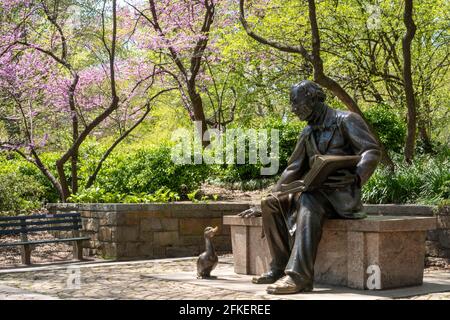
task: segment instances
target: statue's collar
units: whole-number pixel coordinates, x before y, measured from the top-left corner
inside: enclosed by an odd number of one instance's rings
[[[315,115],[314,118],[309,121],[308,120],[308,125],[314,130],[318,129],[322,129],[330,127],[336,123],[335,110],[322,103],[319,108],[321,110],[317,110]]]

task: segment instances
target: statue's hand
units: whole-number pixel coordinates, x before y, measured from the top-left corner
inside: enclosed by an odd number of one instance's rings
[[[356,182],[357,183],[359,184],[359,179],[358,175],[350,172],[348,170],[342,169],[343,170],[338,170],[335,175],[329,176],[323,185],[332,188],[338,188],[347,186],[352,184]]]
[[[253,207],[236,214],[240,217],[245,218],[256,217],[260,217],[262,214],[261,209],[257,207]]]

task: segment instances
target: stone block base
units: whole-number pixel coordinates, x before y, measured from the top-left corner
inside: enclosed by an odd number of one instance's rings
[[[422,285],[425,254],[425,242],[427,231],[436,228],[436,217],[370,216],[362,220],[327,220],[324,226],[315,264],[315,282],[343,286],[359,289],[385,289],[405,286]],[[270,255],[265,238],[262,238],[262,218],[241,218],[237,216],[224,216],[224,225],[230,225],[235,272],[241,274],[260,274],[267,271],[270,260]]]

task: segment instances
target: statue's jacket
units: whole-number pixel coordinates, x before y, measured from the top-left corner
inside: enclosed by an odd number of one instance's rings
[[[361,187],[369,178],[376,168],[381,156],[380,147],[376,140],[372,135],[363,119],[357,113],[337,110],[325,106],[317,125],[311,124],[307,125],[301,134],[286,167],[273,191],[279,191],[281,184],[287,184],[300,179],[308,172],[316,155],[360,155],[361,159],[357,165],[355,172],[360,179],[356,182],[340,188],[323,188],[313,191],[321,193],[332,205],[339,217],[352,219],[365,217],[362,210],[361,193]],[[296,216],[299,210],[300,203],[299,198],[302,194],[299,193],[277,198],[279,203],[290,233],[294,234],[296,227]]]

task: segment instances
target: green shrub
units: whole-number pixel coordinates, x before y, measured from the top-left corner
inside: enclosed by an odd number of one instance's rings
[[[0,211],[10,211],[15,212],[39,208],[45,200],[46,192],[46,188],[39,180],[36,175],[28,174],[24,168],[28,168],[24,162],[25,161],[18,161],[13,157],[9,159],[2,157],[0,160]]]
[[[404,145],[406,134],[406,124],[392,109],[392,108],[384,104],[379,104],[369,109],[364,113],[367,119],[372,125],[378,134],[381,141],[387,149],[388,151],[401,152]]]
[[[95,183],[95,186],[100,186],[105,193],[118,194],[153,194],[163,187],[178,193],[196,190],[209,174],[210,167],[204,164],[196,165],[192,164],[180,165],[173,163],[171,157],[171,148],[166,144],[156,148],[141,149],[130,153],[116,153],[111,155],[105,162],[101,170]]]
[[[251,191],[263,189],[275,184],[280,176],[278,175],[267,178],[262,178],[246,180],[241,181],[237,180],[233,182],[231,181],[227,181],[217,178],[213,178],[207,180],[210,184],[222,187],[233,190]]]
[[[223,182],[229,185],[234,185],[237,183],[241,185],[243,189],[250,190],[256,189],[267,186],[267,182],[272,182],[274,177],[264,176],[261,175],[261,168],[268,165],[262,165],[258,159],[257,164],[248,164],[248,154],[246,154],[246,164],[237,164],[236,158],[233,164],[223,165],[214,167],[214,174],[218,183]],[[286,168],[288,160],[294,149],[300,134],[304,126],[304,124],[294,119],[288,119],[284,121],[280,118],[269,117],[261,123],[254,125],[253,129],[265,129],[270,130],[274,129],[279,130],[279,168],[276,176],[282,172]],[[248,143],[245,150],[248,151]],[[268,133],[269,138],[271,133]],[[269,147],[270,145],[270,138],[269,139]]]
[[[305,126],[305,123],[293,118],[288,118],[285,123],[281,118],[270,118],[263,123],[262,127],[266,129],[270,129],[270,128],[279,130],[280,134],[279,144],[280,166],[279,173],[281,173],[286,167],[289,159],[293,152],[296,145],[301,132]]]
[[[410,203],[437,204],[450,198],[450,159],[441,157],[423,157],[416,159],[412,165],[408,166],[404,164],[400,164],[393,173],[385,168],[379,167],[363,188],[363,193],[362,198],[365,203]],[[400,160],[395,163],[402,163]]]
[[[76,195],[72,195],[68,200],[71,202],[80,203],[137,203],[164,202],[176,201],[180,199],[178,194],[165,187],[162,187],[152,194],[140,193],[134,193],[128,194],[116,192],[107,192],[106,190],[99,187],[91,187],[80,192]]]
[[[60,201],[59,195],[57,191],[48,179],[41,172],[36,166],[28,162],[21,160],[19,163],[18,170],[22,173],[26,175],[31,176],[44,188],[44,193],[42,201],[44,203],[52,203]],[[57,153],[48,152],[40,155],[40,157],[43,162],[56,178],[57,174],[55,168],[55,163],[59,156]],[[67,176],[70,176],[70,170],[68,163],[65,169]]]

